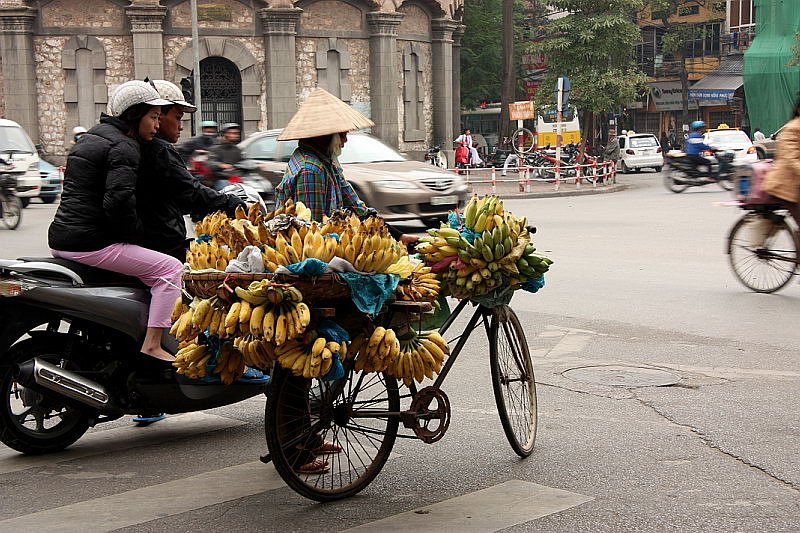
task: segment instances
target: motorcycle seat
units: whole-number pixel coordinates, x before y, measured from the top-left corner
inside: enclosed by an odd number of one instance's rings
[[[83,281],[85,286],[110,286],[140,288],[147,288],[138,278],[95,267],[90,266],[77,262],[65,259],[49,257],[22,257],[17,260],[28,262],[48,263],[61,266],[70,270],[79,276]]]

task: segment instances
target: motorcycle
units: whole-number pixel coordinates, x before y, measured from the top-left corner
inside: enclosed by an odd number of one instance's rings
[[[447,169],[447,160],[446,156],[439,145],[433,147],[428,149],[425,155],[425,161],[429,163],[442,169]]]
[[[13,230],[17,228],[21,222],[23,206],[23,203],[20,198],[16,196],[15,192],[17,185],[17,179],[15,175],[6,171],[10,170],[14,166],[0,159],[0,217],[7,228]]]
[[[186,378],[175,373],[169,362],[160,361],[138,351],[145,333],[150,291],[137,279],[62,259],[46,258],[25,258],[17,260],[0,260],[0,442],[25,454],[42,454],[62,450],[76,441],[92,426],[128,415],[159,413],[171,414],[198,411],[236,403],[266,392],[264,379],[253,381],[242,380],[227,386],[217,382]],[[166,332],[161,344],[170,352],[176,352],[178,342]]]
[[[208,187],[221,190],[225,185],[236,183],[242,183],[251,187],[257,191],[264,201],[267,207],[271,209],[274,204],[274,187],[270,181],[259,173],[258,162],[253,160],[245,159],[236,163],[231,170],[214,171],[209,162],[208,152],[204,150],[197,150],[189,160],[188,168],[195,177]]]
[[[707,157],[709,164],[704,171],[684,153],[665,154],[665,163],[668,169],[664,177],[664,184],[667,189],[675,193],[680,193],[693,186],[701,187],[716,182],[723,190],[732,191],[734,184],[734,164],[735,152],[731,150],[715,150],[712,157]]]

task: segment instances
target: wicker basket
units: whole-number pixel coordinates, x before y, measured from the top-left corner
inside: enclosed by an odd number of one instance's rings
[[[325,274],[315,277],[305,277],[283,274],[261,273],[257,274],[249,273],[185,273],[183,277],[184,285],[187,291],[196,296],[207,298],[217,296],[226,300],[230,299],[233,290],[238,286],[245,288],[253,281],[269,279],[275,282],[294,286],[300,290],[305,300],[312,303],[345,299],[349,300],[350,294],[349,287],[346,282],[335,273]]]

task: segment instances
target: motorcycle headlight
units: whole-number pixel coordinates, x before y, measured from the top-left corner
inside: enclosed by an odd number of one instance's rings
[[[392,189],[396,190],[407,189],[414,189],[417,187],[411,182],[399,180],[381,180],[375,182],[374,185],[379,188],[384,189]]]

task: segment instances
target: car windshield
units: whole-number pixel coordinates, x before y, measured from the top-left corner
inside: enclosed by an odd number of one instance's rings
[[[342,153],[339,158],[340,164],[386,162],[397,162],[406,161],[405,157],[394,149],[376,138],[365,134],[348,135],[348,139],[343,148]]]
[[[637,148],[658,147],[658,142],[654,136],[644,136],[640,137],[630,137],[630,148]]]
[[[12,126],[4,126],[0,128],[0,152],[11,150],[18,152],[31,153],[35,153],[35,148],[25,132],[20,127]]]
[[[752,144],[746,133],[738,130],[719,132],[721,131],[709,132],[707,141],[709,145],[729,147],[746,147]]]

